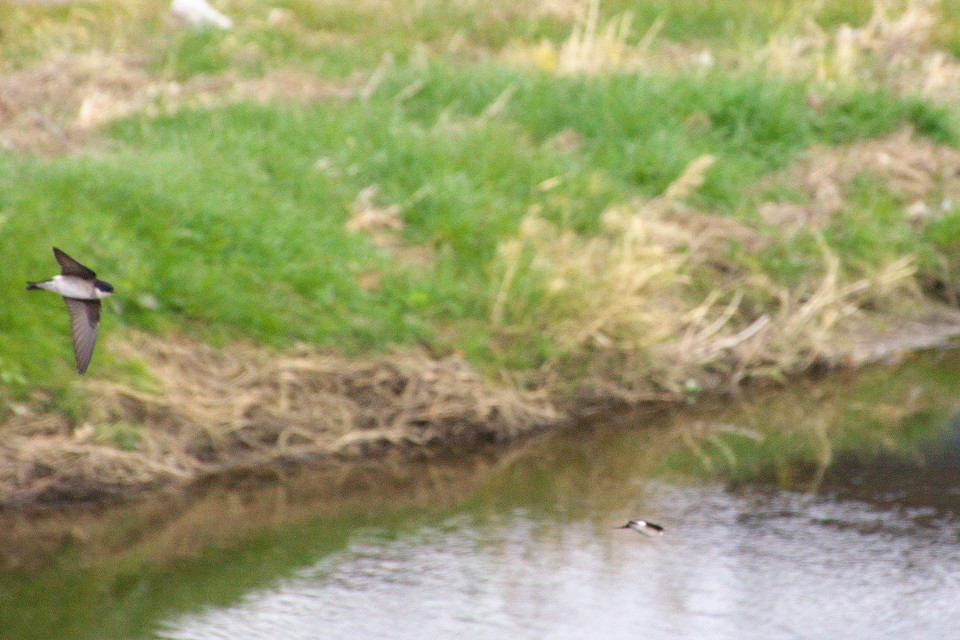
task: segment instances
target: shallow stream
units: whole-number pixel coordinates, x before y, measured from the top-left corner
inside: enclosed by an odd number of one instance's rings
[[[584,428],[457,460],[380,464],[323,475],[301,475],[184,498],[167,497],[133,507],[41,518],[5,514],[11,537],[1,552],[6,566],[0,574],[0,638],[362,639],[445,638],[658,639],[873,638],[956,638],[960,610],[960,355],[947,352],[857,374],[841,374],[756,393],[720,405],[692,407],[682,411],[624,415]],[[633,518],[651,519],[667,528],[659,538],[613,528]]]

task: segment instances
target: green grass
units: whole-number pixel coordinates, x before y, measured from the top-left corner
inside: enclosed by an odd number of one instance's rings
[[[960,295],[960,237],[960,210],[953,208],[942,217],[932,222],[923,232],[923,244],[920,252],[921,264],[921,278],[928,283],[938,283],[934,288],[933,294],[950,301],[955,301]]]
[[[658,194],[699,154],[714,153],[718,160],[696,198],[697,205],[730,213],[742,205],[743,191],[759,177],[779,169],[809,145],[883,135],[908,122],[937,138],[954,138],[953,119],[945,110],[875,92],[837,96],[816,114],[806,107],[804,86],[757,77],[612,75],[594,78],[562,78],[487,65],[436,64],[426,69],[397,68],[369,100],[351,99],[304,107],[238,105],[155,118],[138,115],[108,130],[116,148],[95,155],[46,159],[8,155],[0,160],[0,210],[5,216],[0,248],[6,257],[5,306],[0,312],[0,368],[33,383],[48,384],[64,376],[68,345],[62,304],[51,296],[21,292],[22,281],[55,273],[48,247],[56,245],[99,270],[119,290],[106,314],[106,332],[116,323],[153,331],[179,329],[213,341],[245,339],[281,346],[303,340],[356,353],[419,340],[465,350],[476,359],[536,364],[545,346],[528,340],[525,353],[496,354],[483,345],[494,337],[485,323],[492,291],[491,268],[499,241],[514,234],[522,216],[534,206],[550,221],[587,233],[597,230],[598,217],[608,206]],[[356,195],[368,185],[378,185],[380,205],[401,204],[405,244],[427,246],[434,259],[426,268],[407,264],[344,226]],[[845,226],[836,246],[860,260],[870,260],[873,249],[887,242],[884,217],[864,187],[858,227]],[[564,153],[555,152],[550,140],[564,131],[575,131],[580,144]],[[370,291],[358,287],[358,278],[368,272],[381,272],[383,287]],[[511,95],[500,115],[486,117],[483,111],[506,91]],[[423,82],[419,92],[398,104],[394,97],[413,81]],[[556,176],[560,185],[546,192],[536,186]],[[140,303],[149,295],[159,302],[159,310],[145,309]],[[898,249],[910,249],[916,238],[907,238]]]
[[[565,77],[505,63],[496,52],[514,44],[566,39],[576,15],[497,3],[317,3],[289,0],[278,3],[295,21],[270,25],[264,7],[239,1],[225,6],[239,25],[231,33],[178,31],[163,21],[164,2],[50,9],[0,5],[5,26],[0,55],[9,68],[40,58],[58,41],[69,49],[137,50],[148,59],[147,69],[168,80],[229,71],[253,77],[278,66],[293,66],[335,83],[368,76],[388,52],[396,59],[369,99],[332,99],[313,105],[236,104],[163,116],[136,115],[103,131],[111,144],[96,151],[48,158],[8,153],[0,158],[0,250],[6,259],[0,316],[0,383],[21,393],[35,385],[61,388],[71,367],[64,306],[50,294],[25,294],[22,282],[55,273],[49,246],[57,245],[95,268],[118,288],[105,313],[104,334],[128,327],[156,332],[181,331],[215,343],[246,340],[282,347],[300,340],[354,354],[421,342],[441,351],[463,351],[481,367],[531,368],[549,358],[555,346],[539,333],[500,334],[487,320],[497,283],[497,248],[531,211],[562,227],[587,235],[597,232],[605,209],[658,195],[697,157],[708,153],[718,158],[689,202],[703,211],[755,220],[755,182],[780,170],[813,144],[842,144],[885,135],[906,124],[936,142],[957,142],[956,112],[874,87],[821,91],[822,106],[810,108],[810,85],[749,71],[627,72]],[[951,216],[920,232],[899,214],[904,203],[867,177],[855,184],[851,203],[824,233],[852,273],[868,272],[899,254],[916,253],[932,264],[955,249]],[[663,37],[693,47],[758,47],[781,29],[794,29],[806,12],[789,2],[752,2],[749,12],[736,3],[716,0],[707,3],[603,2],[600,23],[629,10],[636,17],[627,43],[634,43],[657,17],[664,20]],[[733,245],[727,257],[736,266],[790,285],[818,277],[822,251],[810,235],[801,234],[756,256]],[[426,264],[412,263],[344,227],[359,191],[375,184],[378,206],[399,205],[404,223],[399,242],[431,256]],[[822,27],[867,20],[872,4],[828,2],[815,14]],[[523,307],[543,292],[535,283],[515,293]],[[124,369],[100,348],[97,367]],[[370,273],[379,274],[381,287],[359,286]],[[696,275],[706,290],[713,272]],[[574,143],[557,147],[564,135]]]

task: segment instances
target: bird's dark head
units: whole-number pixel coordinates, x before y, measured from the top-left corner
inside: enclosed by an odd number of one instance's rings
[[[94,280],[94,286],[96,290],[102,296],[100,297],[105,297],[113,293],[114,293],[114,287],[110,283],[100,280]]]

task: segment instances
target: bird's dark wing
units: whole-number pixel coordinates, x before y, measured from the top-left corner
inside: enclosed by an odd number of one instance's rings
[[[101,304],[99,300],[81,300],[69,298],[64,298],[69,311],[72,339],[77,367],[80,374],[85,373],[90,361],[97,337],[101,311]]]
[[[83,265],[78,262],[54,246],[53,250],[57,261],[61,267],[62,275],[73,276],[77,276],[86,279],[95,279],[96,275],[94,271]]]

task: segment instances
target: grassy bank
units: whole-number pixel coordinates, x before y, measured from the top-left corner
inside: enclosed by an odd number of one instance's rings
[[[860,3],[758,3],[746,21],[740,2],[685,6],[672,3],[393,3],[223,2],[237,24],[231,32],[186,30],[165,17],[166,2],[152,1],[56,7],[0,5],[0,106],[7,114],[0,128],[0,247],[5,263],[0,320],[0,394],[5,399],[6,428],[17,444],[3,462],[7,501],[95,495],[98,484],[73,492],[83,478],[100,476],[108,493],[325,454],[357,455],[392,446],[484,441],[554,425],[596,403],[687,398],[756,378],[779,378],[822,365],[852,365],[940,342],[960,331],[960,158],[954,80],[960,77],[953,3],[916,3],[888,8]],[[73,371],[63,307],[52,296],[23,294],[23,281],[54,273],[49,246],[61,246],[115,285],[89,379],[79,382]]]

